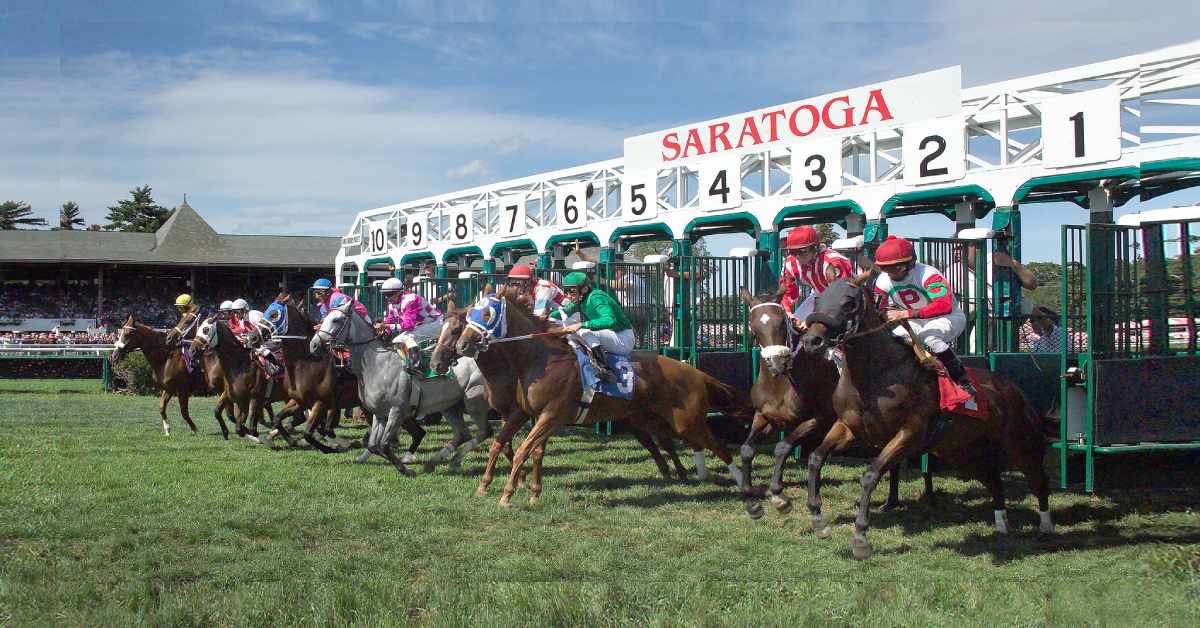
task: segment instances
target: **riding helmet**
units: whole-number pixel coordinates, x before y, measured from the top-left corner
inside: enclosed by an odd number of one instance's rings
[[[895,236],[889,236],[878,248],[876,252],[875,259],[876,264],[883,266],[898,264],[905,262],[912,261],[915,256],[914,248],[911,242],[906,239]]]
[[[819,236],[815,228],[808,226],[801,226],[792,229],[788,234],[786,240],[785,248],[790,249],[798,249],[807,248],[819,244]]]
[[[509,271],[506,278],[513,279],[532,279],[533,275],[533,270],[528,264],[515,264]]]

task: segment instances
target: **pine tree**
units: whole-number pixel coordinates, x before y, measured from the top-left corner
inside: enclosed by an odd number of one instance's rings
[[[105,225],[105,229],[132,232],[155,232],[169,217],[171,213],[170,209],[157,205],[152,197],[152,188],[148,185],[131,190],[131,199],[119,201],[116,206],[110,206],[108,216],[109,224]]]
[[[85,221],[80,215],[80,210],[78,205],[73,201],[67,201],[61,206],[58,230],[72,230],[77,226],[81,227],[85,225]]]
[[[24,226],[47,226],[46,219],[32,217],[32,208],[28,203],[10,200],[0,204],[0,230],[16,230]]]

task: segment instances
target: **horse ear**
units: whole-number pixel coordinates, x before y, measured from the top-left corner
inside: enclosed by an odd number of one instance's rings
[[[494,292],[495,290],[494,284],[488,282],[484,287],[481,296],[485,296]]]
[[[849,280],[849,284],[854,287],[857,288],[867,285],[871,278],[876,272],[873,267],[866,270]]]
[[[762,303],[755,297],[743,286],[739,288],[739,295],[742,301],[749,307],[753,307]]]
[[[451,297],[446,300],[445,305],[445,311],[448,312],[455,310],[457,307],[453,297]]]

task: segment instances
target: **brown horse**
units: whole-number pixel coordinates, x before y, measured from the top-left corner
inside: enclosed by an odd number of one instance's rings
[[[181,349],[168,346],[164,333],[138,322],[133,313],[129,313],[119,332],[110,361],[115,365],[129,352],[141,350],[151,367],[155,381],[161,390],[159,410],[164,433],[170,436],[170,422],[166,411],[169,400],[173,397],[178,397],[181,415],[193,432],[198,431],[190,416],[188,403],[191,395],[204,393],[207,389],[204,372],[199,367],[189,372]],[[227,438],[227,428],[218,413],[217,418]]]
[[[235,410],[235,430],[238,435],[258,439],[257,427],[264,407],[274,423],[275,416],[270,403],[289,401],[282,385],[272,385],[269,377],[225,322],[218,319],[217,315],[211,315],[198,325],[193,344],[193,350],[201,353],[206,364],[211,361],[216,361],[215,375],[222,381],[224,395]],[[296,413],[297,405],[293,403],[285,407],[283,417]],[[245,425],[248,416],[250,420],[249,430]],[[214,376],[214,372],[209,370],[209,377]]]
[[[183,350],[185,343],[193,343],[198,327],[195,323],[199,313],[198,311],[185,313],[175,327],[165,332],[164,340],[169,349],[181,349],[185,360],[190,356],[192,368],[203,368],[209,392],[219,395],[214,412],[214,416],[221,428],[223,437],[228,441],[229,433],[223,415],[227,414],[230,422],[237,423],[234,407],[224,387],[225,382],[220,365],[215,356],[192,350]]]
[[[820,296],[801,342],[806,352],[821,353],[832,347],[842,346],[845,356],[845,371],[833,399],[839,418],[809,459],[808,502],[814,530],[822,539],[830,536],[830,524],[822,514],[819,489],[822,465],[829,454],[843,449],[856,440],[883,449],[861,478],[862,489],[851,548],[854,558],[865,559],[872,553],[867,537],[871,494],[883,474],[905,457],[926,451],[983,483],[991,491],[997,532],[1008,533],[1001,473],[1008,466],[1021,470],[1038,501],[1042,532],[1054,531],[1048,504],[1049,480],[1042,465],[1045,453],[1044,422],[1021,393],[1008,379],[988,371],[976,371],[979,395],[990,411],[985,418],[941,414],[937,376],[920,364],[913,349],[896,340],[872,296],[875,275],[870,270],[850,280],[837,280]]]
[[[499,454],[503,453],[509,461],[513,460],[511,441],[516,432],[529,421],[530,417],[524,412],[517,401],[518,384],[516,374],[508,368],[503,356],[497,353],[483,352],[476,356],[476,361],[485,375],[485,387],[489,404],[502,418],[503,424],[491,446],[487,463],[476,494],[480,497],[484,496],[494,477],[495,467]],[[457,309],[451,300],[443,317],[443,327],[437,344],[431,356],[431,368],[440,373],[446,373],[457,356],[456,344],[466,326],[465,321],[470,308]],[[662,454],[664,450],[671,462],[679,479],[686,479],[687,472],[679,458],[674,446],[674,434],[668,433],[659,437],[657,442],[648,432],[626,424],[626,428],[650,454],[662,476],[666,479],[671,479],[671,470]],[[533,454],[537,456],[544,455],[544,450]]]
[[[774,448],[774,464],[767,496],[781,515],[791,511],[791,501],[783,494],[783,471],[790,453],[799,445],[802,451],[815,449],[838,417],[832,402],[840,377],[839,371],[831,361],[803,352],[799,344],[800,333],[792,324],[784,308],[772,296],[755,297],[742,287],[739,294],[749,309],[749,327],[759,349],[759,370],[751,391],[751,400],[755,413],[749,434],[740,449],[743,479],[742,491],[748,514],[756,519],[763,515],[762,506],[751,489],[752,462],[757,452],[756,443],[761,436],[771,431],[781,431],[786,435]],[[898,505],[899,468],[892,470],[888,500],[881,508],[886,511]],[[932,475],[925,473],[926,500],[932,499]]]
[[[471,357],[494,351],[502,358],[503,367],[516,375],[516,403],[522,415],[536,417],[534,425],[514,456],[513,467],[498,504],[508,507],[524,462],[534,452],[530,482],[531,504],[536,504],[541,496],[541,453],[550,437],[565,425],[606,420],[622,420],[653,434],[673,433],[691,445],[709,450],[729,466],[732,474],[738,473],[729,453],[710,431],[706,416],[710,408],[748,418],[750,413],[747,396],[688,365],[650,352],[636,352],[629,356],[637,376],[632,401],[597,395],[588,405],[572,391],[583,391],[575,351],[561,338],[552,338],[561,331],[551,332],[549,324],[534,316],[520,300],[507,300],[504,289],[477,304],[468,317],[468,325],[455,345],[458,353]],[[491,360],[478,363],[489,381],[498,375]]]

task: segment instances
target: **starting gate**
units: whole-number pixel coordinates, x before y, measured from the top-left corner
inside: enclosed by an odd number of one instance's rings
[[[752,379],[751,342],[749,337],[747,308],[739,296],[739,288],[752,286],[749,257],[713,257],[685,256],[680,259],[679,268],[681,289],[676,296],[678,314],[673,321],[681,331],[676,337],[681,356],[698,368],[731,385],[748,388]]]

